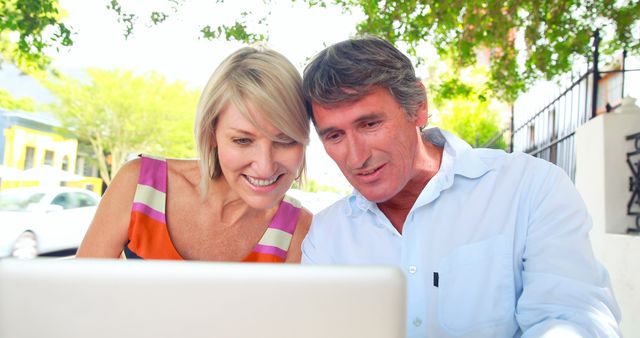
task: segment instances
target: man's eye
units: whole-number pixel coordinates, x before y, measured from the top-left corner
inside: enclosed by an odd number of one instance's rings
[[[378,126],[382,122],[378,121],[367,121],[369,122],[365,122],[364,125],[365,128],[374,128]]]
[[[342,136],[342,134],[337,132],[333,132],[335,133],[330,133],[325,135],[324,138],[325,141],[334,142],[336,142],[340,140]]]
[[[235,138],[231,141],[234,143],[240,145],[247,145],[251,143],[252,142],[251,139],[247,138]]]

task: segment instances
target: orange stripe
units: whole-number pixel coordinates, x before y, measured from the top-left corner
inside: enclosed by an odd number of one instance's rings
[[[280,263],[284,262],[284,260],[278,256],[270,254],[266,254],[257,252],[251,252],[244,260],[243,258],[243,262],[253,262],[274,263]]]
[[[165,224],[154,219],[142,213],[132,210],[129,228],[129,249],[135,253],[140,257],[144,259],[163,259],[180,260],[184,259],[178,253],[174,247]]]

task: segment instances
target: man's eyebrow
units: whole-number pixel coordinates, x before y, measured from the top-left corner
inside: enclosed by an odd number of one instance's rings
[[[372,114],[365,115],[360,117],[352,122],[352,125],[357,125],[361,123],[366,122],[371,120],[375,120],[380,119],[383,117],[383,114],[379,113],[370,113]]]
[[[357,125],[371,120],[375,120],[383,118],[383,114],[381,113],[372,113],[360,117],[357,119],[351,122],[351,125]],[[335,131],[339,129],[338,128],[332,127],[328,127],[317,131],[319,137],[322,137],[327,134]]]

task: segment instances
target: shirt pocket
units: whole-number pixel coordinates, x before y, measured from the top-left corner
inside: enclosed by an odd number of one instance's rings
[[[505,236],[499,235],[483,241],[458,247],[449,255],[444,257],[439,264],[438,278],[438,319],[442,328],[451,334],[462,335],[481,328],[485,329],[509,321],[513,320],[515,308],[515,291],[511,251]]]

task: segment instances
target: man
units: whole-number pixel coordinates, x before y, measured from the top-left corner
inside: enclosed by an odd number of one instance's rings
[[[486,149],[475,149],[451,134],[435,128],[422,131],[428,120],[426,93],[408,58],[386,41],[371,37],[345,41],[329,47],[317,55],[306,68],[303,77],[308,110],[324,147],[354,188],[353,193],[316,215],[309,233],[303,244],[303,262],[315,264],[380,264],[398,266],[406,273],[408,288],[407,337],[619,337],[619,310],[611,291],[607,273],[594,259],[588,236],[591,221],[583,203],[568,177],[556,166],[525,154]]]

